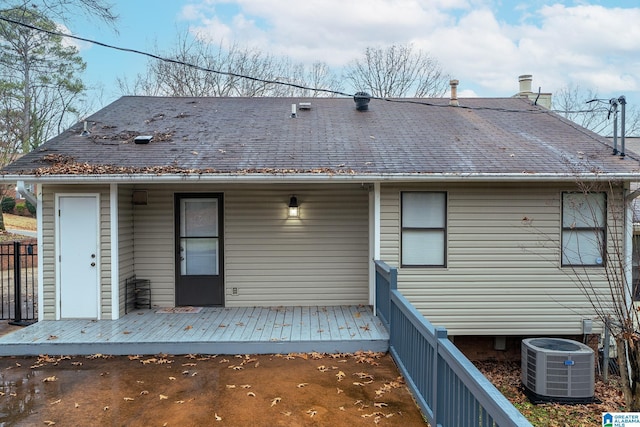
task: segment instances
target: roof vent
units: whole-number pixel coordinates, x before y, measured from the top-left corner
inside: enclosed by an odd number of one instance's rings
[[[357,92],[354,96],[354,101],[356,104],[356,109],[359,111],[367,111],[368,109],[368,105],[370,101],[371,97],[368,93],[364,92]]]
[[[311,108],[311,102],[300,102],[298,105],[300,110],[310,110]]]
[[[83,136],[90,136],[91,134],[91,133],[88,129],[88,124],[86,120],[84,122],[83,130],[81,134]]]
[[[460,81],[456,80],[450,80],[450,85],[451,93],[449,105],[451,106],[455,106],[456,107],[460,105],[458,100],[457,93],[457,87]]]
[[[135,137],[134,142],[136,144],[147,144],[152,140],[153,136],[149,135],[142,135]]]

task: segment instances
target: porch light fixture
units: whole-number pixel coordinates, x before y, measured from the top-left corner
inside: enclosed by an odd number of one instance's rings
[[[299,216],[299,206],[297,198],[294,194],[290,198],[288,208],[288,217],[291,218],[298,218]]]

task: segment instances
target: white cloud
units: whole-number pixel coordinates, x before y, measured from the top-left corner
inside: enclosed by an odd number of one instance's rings
[[[61,41],[62,45],[66,47],[74,47],[80,52],[91,48],[92,44],[87,42],[68,37],[63,37]],[[61,23],[56,23],[56,29],[59,33],[71,35],[72,33],[69,28],[65,25]]]
[[[429,33],[432,29],[443,25],[451,19],[435,2],[426,6],[415,0],[398,0],[394,1],[380,0],[311,0],[292,6],[289,0],[273,0],[268,2],[251,0],[241,0],[237,2],[241,12],[225,21],[226,27],[221,27],[218,20],[212,25],[204,19],[192,27],[193,31],[214,41],[232,35],[234,42],[253,45],[273,53],[290,56],[294,60],[309,62],[321,60],[335,66],[340,66],[355,58],[365,47],[405,42],[411,38]],[[451,3],[448,9],[466,6],[466,1],[448,2],[443,0],[439,3]]]
[[[360,55],[365,47],[411,42],[431,53],[453,77],[460,80],[460,93],[484,96],[508,96],[518,91],[517,77],[521,74],[534,74],[534,87],[541,86],[544,92],[553,91],[570,84],[603,92],[640,91],[640,8],[618,8],[589,5],[567,6],[558,0],[547,6],[544,1],[508,6],[503,2],[484,0],[348,0],[311,0],[293,4],[287,0],[206,0],[183,8],[181,17],[192,24],[192,31],[215,43],[225,40],[253,46],[273,54],[285,55],[295,61],[310,62],[323,61],[334,67],[342,66]],[[223,15],[224,6],[231,6],[232,16]]]

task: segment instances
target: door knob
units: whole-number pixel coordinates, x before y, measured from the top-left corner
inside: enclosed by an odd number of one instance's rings
[[[91,265],[93,267],[95,267],[96,263],[94,262],[92,262]]]

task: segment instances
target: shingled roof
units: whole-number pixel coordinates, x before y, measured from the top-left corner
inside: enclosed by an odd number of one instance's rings
[[[45,179],[55,176],[156,176],[195,175],[200,178],[227,175],[257,176],[279,174],[290,176],[309,174],[355,176],[361,178],[410,176],[423,179],[462,176],[505,176],[530,178],[587,175],[628,177],[640,171],[637,158],[613,156],[610,144],[607,140],[522,98],[472,98],[459,100],[460,107],[449,106],[447,99],[407,99],[392,101],[372,100],[368,111],[357,111],[351,98],[203,98],[123,97],[87,118],[87,135],[81,122],[1,170],[4,180],[10,177]],[[296,118],[291,118],[291,104],[310,103],[310,110],[298,108]],[[142,134],[154,137],[148,144],[135,144],[134,139]]]

